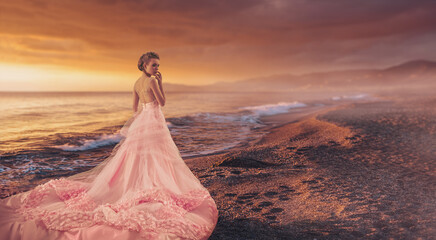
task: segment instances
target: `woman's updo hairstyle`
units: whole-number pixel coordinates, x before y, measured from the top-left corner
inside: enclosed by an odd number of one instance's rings
[[[143,64],[148,62],[151,58],[159,59],[160,61],[159,55],[157,53],[153,52],[150,51],[142,55],[139,59],[138,64],[138,68],[140,71],[144,71]]]

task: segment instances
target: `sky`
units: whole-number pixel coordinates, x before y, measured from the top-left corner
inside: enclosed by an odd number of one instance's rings
[[[417,59],[436,60],[436,1],[432,0],[217,0],[151,0],[147,1],[135,0],[44,0],[0,0],[0,91],[130,91],[141,73],[137,68],[138,59],[144,52],[153,51],[159,54],[163,82],[190,85],[205,85],[217,82],[229,82],[280,74],[301,74],[313,72],[352,69],[383,68]]]

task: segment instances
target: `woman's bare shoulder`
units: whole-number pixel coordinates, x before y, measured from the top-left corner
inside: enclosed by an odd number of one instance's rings
[[[140,79],[139,77],[134,83],[134,88],[135,90],[138,86]]]
[[[158,86],[158,81],[155,77],[151,77],[149,80],[149,82],[151,86],[155,86],[158,87],[159,85]]]
[[[136,86],[140,83],[144,82],[145,78],[142,76],[140,77],[135,81],[134,85]]]

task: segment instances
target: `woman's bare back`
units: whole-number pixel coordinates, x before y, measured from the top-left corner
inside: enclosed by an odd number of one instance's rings
[[[151,80],[152,79],[151,77],[147,77],[141,76],[136,82],[134,86],[134,88],[139,97],[139,101],[142,103],[148,103],[153,101],[156,100],[156,99],[152,90],[150,86]]]

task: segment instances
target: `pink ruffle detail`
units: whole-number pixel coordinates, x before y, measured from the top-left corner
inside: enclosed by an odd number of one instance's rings
[[[23,203],[17,211],[27,220],[40,221],[48,229],[64,231],[76,228],[88,227],[97,224],[105,224],[120,229],[125,229],[140,232],[142,237],[151,239],[159,233],[167,232],[190,239],[198,239],[203,234],[212,231],[214,226],[198,225],[186,220],[185,214],[199,206],[206,200],[210,209],[216,217],[218,214],[212,198],[206,189],[196,189],[184,194],[176,194],[164,189],[143,190],[134,192],[117,202],[98,205],[86,194],[86,184],[61,178],[52,180],[35,188],[24,198]],[[140,208],[144,204],[155,204],[162,202],[162,206],[152,212]],[[47,196],[58,197],[59,201],[54,201]]]

